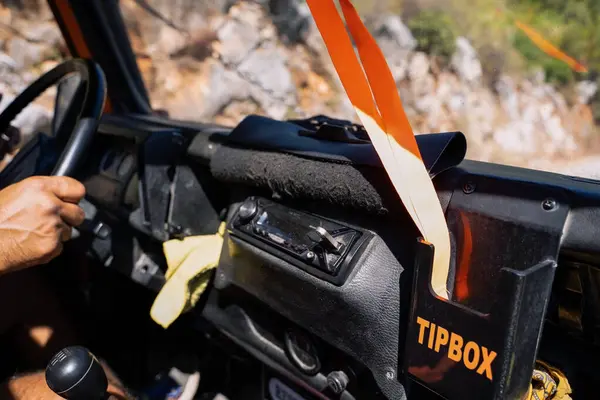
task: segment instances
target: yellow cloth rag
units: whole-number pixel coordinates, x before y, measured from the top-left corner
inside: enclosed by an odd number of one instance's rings
[[[164,243],[163,248],[168,268],[166,272],[166,282],[157,296],[150,311],[151,318],[162,327],[167,328],[183,313],[192,308],[205,290],[210,279],[210,271],[218,265],[223,242],[223,237],[225,230],[225,223],[222,223],[217,234],[188,237],[181,240],[171,240]]]
[[[532,382],[525,400],[571,400],[572,389],[565,375],[559,370],[541,361],[537,361],[533,374]]]

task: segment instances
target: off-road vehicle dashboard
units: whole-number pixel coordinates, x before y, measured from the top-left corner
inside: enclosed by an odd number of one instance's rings
[[[114,268],[153,290],[159,290],[164,280],[164,260],[157,243],[174,238],[215,232],[222,220],[227,222],[225,243],[211,289],[198,307],[198,318],[202,318],[266,365],[265,392],[290,385],[307,398],[423,398],[422,385],[448,398],[470,398],[473,392],[484,397],[523,395],[536,357],[564,366],[569,357],[581,360],[570,370],[573,382],[582,382],[598,374],[587,361],[598,356],[600,301],[600,243],[597,239],[600,222],[600,187],[597,181],[465,160],[466,142],[462,133],[420,135],[417,140],[447,218],[453,246],[449,300],[436,298],[428,288],[432,248],[419,241],[419,234],[397,197],[369,140],[359,126],[322,117],[306,121],[280,122],[252,115],[232,130],[217,126],[180,124],[154,117],[104,117],[83,178],[94,212],[88,252],[108,268]]]

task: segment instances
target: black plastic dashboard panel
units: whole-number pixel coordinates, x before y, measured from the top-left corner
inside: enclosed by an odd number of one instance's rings
[[[466,175],[462,177],[463,184],[456,189],[447,212],[448,225],[456,238],[456,260],[450,301],[439,299],[431,293],[429,279],[431,268],[431,256],[417,257],[414,284],[411,297],[411,312],[405,356],[406,370],[427,387],[450,399],[510,399],[523,398],[529,388],[558,260],[560,242],[569,208],[565,191],[559,187],[534,184],[498,176]],[[436,332],[436,345],[432,346],[424,338],[427,324],[431,324],[428,333]],[[458,337],[466,343],[461,357],[457,357]],[[435,379],[428,367],[438,370],[443,379]],[[446,333],[450,345],[445,345],[441,336]]]
[[[388,398],[401,399],[405,397],[403,386],[395,379],[398,356],[400,293],[398,283],[403,269],[396,258],[380,237],[374,236],[356,260],[356,264],[344,285],[338,286],[312,275],[297,267],[243,240],[227,234],[215,282],[215,289],[223,290],[231,286],[239,287],[269,306],[281,315],[315,335],[370,369],[379,387]],[[205,315],[208,319],[218,324],[214,315]],[[244,341],[243,333],[238,339]],[[394,379],[388,379],[391,373]]]
[[[325,206],[317,201],[303,203],[298,200],[295,206],[344,222],[367,228],[376,235],[359,259],[354,273],[343,286],[337,287],[297,268],[284,260],[234,236],[228,236],[215,282],[216,298],[221,290],[231,286],[239,287],[303,328],[324,340],[369,368],[382,391],[389,398],[402,398],[405,394],[403,384],[390,382],[385,375],[391,371],[402,376],[404,372],[393,362],[400,362],[404,353],[404,335],[408,321],[416,232],[409,221],[397,211],[384,218],[371,218],[360,220],[360,213],[351,213]],[[570,178],[552,174],[468,161],[464,161],[461,165],[439,175],[434,181],[437,187],[443,186],[448,194],[446,206],[455,221],[462,212],[480,219],[506,224],[514,223],[534,227],[542,237],[546,223],[542,204],[548,195],[566,207],[569,215],[565,232],[572,226],[574,216],[579,211],[577,205],[587,195],[590,200],[587,207],[600,207],[600,191],[593,192],[597,185],[575,181]],[[536,258],[556,259],[558,242],[550,249],[536,248],[531,238],[516,237],[505,245],[495,237],[481,248],[494,247],[498,251],[487,255],[499,260],[503,253],[518,248]],[[476,295],[480,300],[494,286],[493,280],[488,279]],[[582,221],[592,235],[596,228],[590,225],[591,221]],[[480,236],[487,234],[484,226],[475,233]],[[565,233],[561,245],[565,248],[569,234]],[[393,289],[390,283],[398,279],[401,284]],[[528,206],[539,210],[539,214],[528,211]],[[482,313],[490,304],[483,303]],[[528,268],[514,264],[515,268]]]

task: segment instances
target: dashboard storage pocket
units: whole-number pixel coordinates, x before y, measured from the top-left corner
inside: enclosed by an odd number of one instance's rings
[[[456,240],[456,266],[450,279],[448,300],[433,294],[430,283],[434,250],[434,245],[418,240],[412,292],[403,368],[409,377],[447,399],[519,399],[524,397],[529,389],[557,265],[560,242],[568,207],[555,199],[560,198],[560,192],[535,194],[541,198],[524,199],[517,194],[526,190],[526,183],[504,188],[505,183],[498,180],[483,179],[476,184],[482,193],[459,190],[455,191],[447,215],[449,227]],[[492,187],[506,194],[500,207],[491,207],[487,204]],[[545,205],[551,201],[546,199],[552,199],[553,209]]]
[[[429,278],[434,248],[420,241],[415,288],[415,292],[420,294],[414,300],[407,340],[407,372],[418,381],[448,399],[506,399],[520,398],[519,394],[529,385],[535,359],[538,342],[556,265],[555,261],[545,261],[524,271],[515,271],[508,268],[502,270],[498,284],[503,296],[502,302],[496,302],[489,313],[483,314],[434,296],[430,289]]]

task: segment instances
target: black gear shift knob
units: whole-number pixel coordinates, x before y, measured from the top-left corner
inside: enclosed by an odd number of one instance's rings
[[[58,395],[66,399],[79,400],[100,400],[106,398],[108,382],[104,370],[94,355],[85,348],[80,346],[72,346],[64,349],[57,353],[50,361],[47,366],[45,374],[47,383],[50,389]]]

